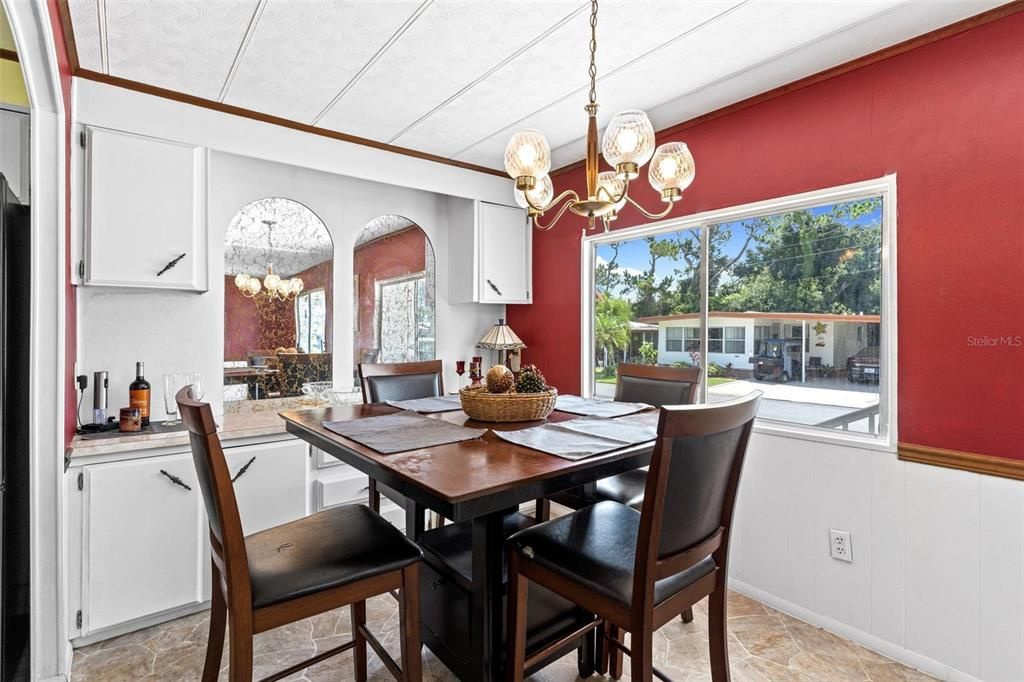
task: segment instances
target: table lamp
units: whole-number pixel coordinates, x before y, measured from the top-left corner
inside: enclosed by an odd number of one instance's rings
[[[506,324],[503,318],[498,320],[497,324],[491,327],[477,345],[479,347],[498,351],[498,364],[505,364],[505,357],[506,351],[519,349],[527,347],[511,328]]]

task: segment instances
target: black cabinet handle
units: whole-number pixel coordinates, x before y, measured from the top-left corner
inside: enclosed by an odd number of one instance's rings
[[[158,471],[170,480],[174,484],[179,486],[191,492],[192,488],[181,479],[174,475],[169,473],[165,470],[162,469]]]
[[[251,465],[255,462],[256,458],[254,455],[244,466],[239,469],[239,470],[231,480],[234,484],[241,476],[247,472]]]
[[[493,291],[499,296],[503,296],[502,292],[498,289],[496,285],[489,279],[486,279],[486,282]]]
[[[182,253],[167,263],[156,275],[157,277],[162,276],[166,272],[176,266],[186,255],[186,253]]]

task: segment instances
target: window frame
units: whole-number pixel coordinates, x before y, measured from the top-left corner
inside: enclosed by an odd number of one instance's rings
[[[667,352],[683,352],[684,344],[684,334],[682,326],[672,326],[670,327],[665,327],[665,346],[664,350]],[[680,348],[676,349],[669,347],[669,342],[678,342]],[[673,332],[678,330],[679,338],[670,338],[669,332]]]
[[[591,397],[594,391],[593,344],[593,327],[596,249],[603,244],[647,237],[682,230],[696,230],[701,236],[701,264],[706,263],[708,226],[876,196],[882,197],[882,230],[880,264],[881,294],[879,358],[882,378],[879,384],[879,431],[878,436],[838,430],[828,430],[776,421],[755,420],[755,432],[814,441],[843,444],[895,452],[898,436],[897,385],[898,370],[897,287],[897,174],[890,174],[883,177],[678,217],[646,224],[642,223],[596,234],[584,234],[581,243],[581,395]],[[701,303],[701,338],[707,340],[708,316],[705,276],[701,284],[705,290]],[[700,393],[700,401],[706,401],[707,381],[705,376]],[[706,364],[706,350],[702,355],[702,363]]]
[[[311,336],[312,332],[312,307],[311,305],[312,295],[318,292],[322,292],[324,297],[324,308],[325,312],[324,325],[325,331],[324,344],[324,348],[318,352],[322,353],[329,352],[327,348],[326,327],[327,317],[326,290],[325,286],[302,291],[295,297],[294,302],[296,333],[296,347],[304,347],[307,353],[313,352],[308,345],[304,346],[300,346],[300,342],[301,325],[299,311],[300,301],[306,300],[310,315],[310,321],[308,327],[308,335]]]

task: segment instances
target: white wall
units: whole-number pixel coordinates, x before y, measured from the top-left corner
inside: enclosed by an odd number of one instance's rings
[[[741,482],[730,570],[734,588],[944,679],[1024,680],[1024,483],[897,460],[896,453],[755,433]],[[853,564],[838,562],[829,556],[828,529],[845,529],[852,534]]]
[[[476,354],[475,345],[497,318],[504,316],[504,305],[448,304],[448,202],[445,196],[224,153],[211,153],[209,177],[209,253],[211,289],[206,293],[113,290],[99,287],[79,287],[79,372],[110,370],[112,410],[127,404],[127,387],[134,375],[134,361],[145,360],[147,376],[153,385],[153,415],[162,420],[164,413],[161,374],[172,371],[201,371],[209,383],[208,396],[216,414],[221,412],[220,378],[223,371],[224,302],[223,290],[224,238],[232,217],[245,205],[260,198],[282,196],[305,204],[324,221],[335,244],[333,330],[334,376],[337,386],[351,385],[352,351],[352,248],[362,228],[374,218],[387,213],[403,215],[422,227],[433,245],[436,261],[436,317],[437,357],[446,361],[445,385],[457,386],[453,361]]]

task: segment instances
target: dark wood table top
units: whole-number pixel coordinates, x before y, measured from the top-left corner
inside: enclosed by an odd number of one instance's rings
[[[354,404],[318,409],[292,410],[280,413],[288,431],[429,508],[457,521],[516,506],[520,503],[595,481],[600,478],[647,465],[654,445],[652,441],[573,461],[504,441],[489,431],[478,439],[392,454],[383,454],[324,428],[321,422],[356,419],[392,413],[400,410],[385,404]],[[500,424],[473,421],[462,410],[426,415],[467,427],[497,430],[515,430],[541,425],[544,421]],[[577,415],[555,411],[545,421],[556,422],[576,419]]]

